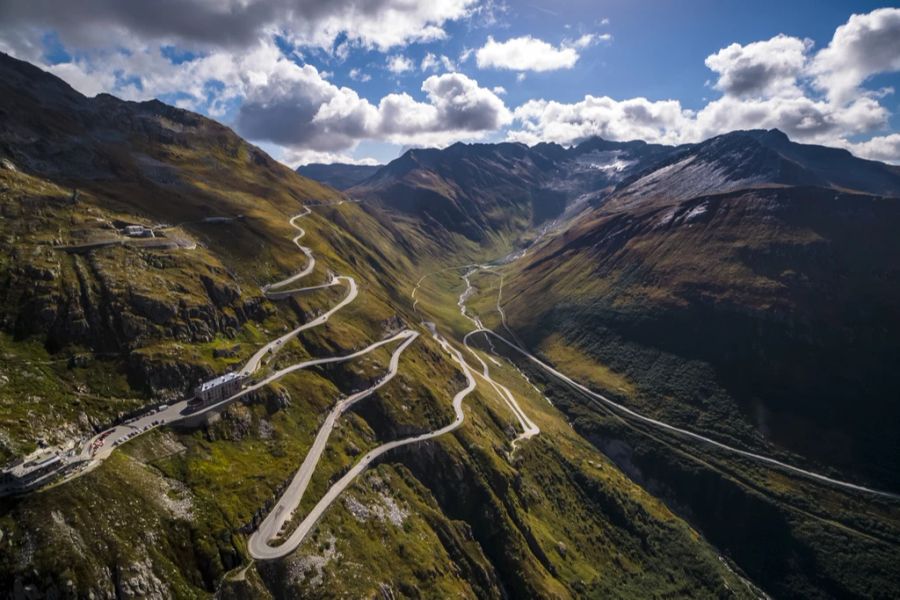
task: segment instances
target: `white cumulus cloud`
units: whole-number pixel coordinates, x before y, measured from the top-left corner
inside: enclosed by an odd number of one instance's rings
[[[798,95],[802,93],[797,84],[797,79],[805,69],[808,51],[812,45],[811,41],[783,35],[779,35],[769,40],[752,43],[746,45],[732,44],[707,57],[705,65],[720,76],[715,87],[727,95],[740,96],[783,95]]]
[[[857,143],[846,142],[841,145],[855,154],[864,158],[886,162],[900,163],[900,132],[887,135],[874,137],[866,141]]]
[[[455,71],[456,67],[452,60],[444,54],[439,56],[429,51],[420,63],[420,71],[436,71],[442,68],[444,71]]]
[[[387,58],[387,67],[389,71],[396,74],[400,74],[415,69],[411,59],[402,55],[394,55]]]
[[[475,80],[457,72],[427,77],[421,87],[427,101],[420,101],[405,93],[387,94],[376,106],[348,87],[339,87],[323,79],[315,68],[309,65],[301,67],[284,59],[271,65],[268,72],[260,74],[246,90],[246,97],[239,109],[236,121],[238,131],[252,139],[273,142],[296,152],[337,154],[353,149],[360,141],[370,139],[410,145],[446,145],[460,139],[477,139],[508,124],[512,118],[511,113],[496,93],[480,86]]]
[[[811,65],[811,71],[819,88],[827,92],[829,98],[836,103],[847,102],[859,93],[859,86],[873,74],[900,71],[900,8],[885,8],[875,10],[867,14],[854,14],[847,23],[838,27],[829,45],[817,54]]]
[[[838,27],[830,44],[816,53],[810,40],[783,35],[745,45],[732,44],[707,57],[706,64],[717,76],[713,86],[723,94],[696,111],[684,109],[678,100],[623,99],[586,95],[582,100],[570,103],[541,99],[530,100],[514,110],[514,125],[507,133],[508,139],[529,143],[552,141],[568,145],[595,135],[614,140],[642,139],[650,142],[671,143],[695,142],[735,129],[778,128],[797,141],[844,147],[864,157],[900,164],[900,134],[878,135],[888,127],[891,112],[881,101],[894,90],[868,90],[860,87],[873,74],[900,71],[900,9],[880,9],[865,15],[853,15],[846,24]]]
[[[365,72],[364,72],[357,68],[351,68],[349,72],[348,71],[348,76],[355,81],[366,82],[370,81],[372,76]]]
[[[574,47],[555,47],[545,41],[529,36],[513,38],[503,42],[496,42],[493,37],[489,36],[486,43],[475,52],[476,62],[479,68],[490,68],[520,71],[534,71],[538,72],[573,68],[580,56]]]
[[[509,139],[529,144],[550,141],[566,145],[576,143],[592,136],[598,136],[612,140],[642,139],[655,142],[676,143],[681,142],[682,132],[690,125],[692,114],[682,108],[680,102],[673,100],[654,102],[641,97],[620,101],[607,97],[596,97],[588,94],[583,100],[575,103],[565,103],[543,100],[532,100],[515,109],[514,118],[519,127],[509,132]]]

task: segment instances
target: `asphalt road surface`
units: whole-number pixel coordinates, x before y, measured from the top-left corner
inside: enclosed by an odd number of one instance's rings
[[[467,386],[455,395],[452,402],[455,416],[451,423],[435,431],[383,444],[368,452],[336,482],[332,485],[309,513],[304,517],[299,525],[278,545],[270,545],[271,540],[277,536],[300,502],[336,418],[346,407],[337,407],[329,414],[303,464],[276,506],[250,538],[248,548],[250,555],[256,560],[270,560],[282,557],[294,551],[311,531],[317,521],[353,480],[381,455],[395,448],[432,439],[453,431],[464,422],[462,404],[466,396],[476,388],[476,382],[472,372],[459,352],[437,333],[431,324],[432,336],[462,369],[467,379]],[[395,374],[400,355],[411,339],[395,351],[392,357],[389,375],[374,386],[360,393],[354,402],[371,393]]]

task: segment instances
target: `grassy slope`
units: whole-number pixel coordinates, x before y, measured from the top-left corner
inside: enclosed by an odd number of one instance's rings
[[[715,559],[685,572],[679,564],[687,554],[704,563],[704,545],[667,512],[643,518],[645,532],[622,520],[608,533],[608,517],[593,515],[596,502],[613,502],[605,510],[633,511],[651,500],[607,463],[599,478],[587,462],[604,460],[582,442],[570,452],[543,440],[512,468],[506,457],[511,422],[504,408],[479,394],[469,400],[471,422],[460,434],[432,444],[426,468],[417,453],[400,454],[400,461],[412,465],[412,475],[390,462],[377,469],[381,475],[410,481],[390,493],[408,515],[399,527],[372,518],[361,521],[347,514],[344,500],[328,513],[315,538],[282,564],[261,570],[264,583],[277,595],[292,590],[314,596],[326,588],[338,593],[373,593],[386,585],[398,591],[413,589],[477,596],[498,595],[500,586],[562,596],[587,590],[627,592],[626,582],[640,582],[641,589],[698,590],[717,586]],[[273,411],[265,404],[232,408],[219,422],[199,432],[153,433],[81,481],[6,505],[3,527],[13,561],[29,548],[69,545],[71,549],[35,558],[44,585],[63,585],[69,577],[79,590],[99,586],[109,565],[124,572],[150,557],[155,574],[181,596],[201,595],[218,584],[245,559],[241,531],[299,464],[322,414],[339,392],[330,381],[363,382],[376,376],[378,364],[353,365],[325,374],[307,373],[287,378],[281,385],[291,397],[290,407]],[[322,277],[325,269],[356,274],[361,284],[360,298],[325,327],[313,331],[286,351],[285,359],[346,351],[383,335],[384,321],[397,313],[393,306],[413,283],[397,275],[402,284],[385,288],[378,279],[393,276],[382,264],[403,264],[387,245],[369,250],[340,229],[341,221],[366,219],[359,207],[347,205],[317,211],[303,224],[321,265],[314,277]],[[358,451],[400,434],[431,427],[449,418],[447,400],[461,384],[459,375],[425,334],[403,358],[400,376],[355,414],[349,415],[329,446],[309,493],[311,502]],[[258,340],[327,301],[310,295],[280,308],[265,322],[243,328],[237,338],[246,354]],[[146,351],[165,352],[181,360],[212,361],[211,349],[234,342],[221,339],[198,345],[155,343]],[[496,529],[484,534],[476,506],[454,506],[447,494],[463,483],[474,487],[473,498],[484,497]],[[178,488],[172,495],[189,499],[191,519],[170,510],[148,511],[149,504],[165,502],[152,494],[168,487]],[[191,558],[186,561],[164,546],[153,551],[132,541],[157,530],[166,530],[170,545]],[[70,573],[64,557],[82,547],[107,547]],[[650,567],[636,539],[657,535],[663,548]],[[250,288],[248,266],[231,262],[226,252],[221,260],[232,269],[244,289]],[[362,483],[350,492],[363,504],[385,502]],[[217,231],[196,228],[210,252],[218,252]],[[453,464],[461,477],[428,482],[427,472],[447,470]],[[393,542],[373,544],[373,522],[387,531]],[[588,525],[568,519],[576,507],[594,516]],[[90,500],[100,498],[115,510],[97,513]],[[283,269],[272,266],[270,278],[291,271],[286,249]],[[397,554],[420,566],[407,571],[395,563]],[[452,294],[438,293],[439,306],[455,306]],[[672,564],[674,570],[660,579],[657,572],[660,561]],[[510,496],[523,475],[532,483],[520,493]],[[3,569],[8,578],[23,571],[14,561]],[[65,524],[73,524],[77,537],[60,537]],[[73,488],[81,491],[86,503],[71,502]],[[125,472],[135,480],[126,487],[118,483]],[[644,579],[620,578],[626,572],[641,573]],[[229,239],[246,235],[230,225]],[[121,555],[116,549],[127,543],[135,550]],[[273,218],[273,230],[291,234]],[[417,320],[404,308],[401,315],[412,324]],[[606,500],[605,488],[623,489]],[[321,580],[315,566],[325,554]],[[459,566],[448,570],[447,555]],[[380,353],[378,362],[383,366],[388,354]]]
[[[863,472],[879,477],[890,471],[896,455],[888,451],[874,454],[874,462],[862,464],[853,444],[882,442],[895,432],[884,429],[886,415],[896,410],[877,389],[885,380],[881,361],[890,362],[890,346],[868,337],[866,320],[854,321],[853,309],[864,304],[872,315],[890,315],[883,303],[895,295],[896,280],[883,271],[892,234],[883,227],[897,213],[889,201],[813,194],[782,206],[777,198],[786,192],[769,191],[712,198],[701,218],[685,218],[703,199],[637,216],[598,213],[596,220],[581,222],[507,273],[506,309],[511,327],[533,348],[566,373],[617,400],[648,414],[739,446],[753,448],[820,471],[835,473],[828,466],[784,450],[784,446],[846,467],[850,478]],[[753,579],[777,595],[888,595],[900,585],[888,565],[900,558],[900,517],[896,505],[811,484],[681,440],[626,426],[567,389],[555,388],[567,400],[560,405],[582,434],[611,456],[636,479],[663,497],[741,564]],[[836,352],[830,334],[858,326],[858,339],[843,337],[847,352]],[[864,414],[871,430],[861,430],[850,408]],[[854,390],[846,384],[868,371],[873,375]],[[850,248],[850,240],[865,234],[867,246]],[[705,462],[704,466],[672,449],[685,449]],[[787,366],[793,380],[765,364]],[[827,216],[843,210],[840,226]],[[886,330],[894,326],[890,318],[879,321]],[[821,391],[821,381],[840,390]],[[876,362],[860,369],[860,358]],[[534,378],[541,375],[522,364]],[[727,365],[739,365],[737,376]],[[741,513],[741,523],[728,516]]]
[[[386,351],[340,367],[292,375],[251,404],[233,406],[216,421],[198,429],[153,432],[130,443],[97,470],[72,483],[0,504],[0,588],[73,589],[102,597],[128,589],[184,597],[209,596],[216,588],[236,594],[248,588],[277,597],[394,593],[444,597],[566,596],[727,595],[726,588],[744,589],[701,538],[570,430],[562,417],[506,367],[501,377],[525,399],[545,433],[509,458],[512,423],[508,410],[482,388],[466,402],[467,422],[456,434],[389,456],[328,512],[312,538],[286,560],[240,572],[247,561],[244,537],[300,463],[324,413],[340,393],[362,387],[385,369]],[[272,304],[259,298],[258,285],[289,275],[302,265],[287,219],[306,201],[334,200],[336,193],[299,177],[212,122],[156,104],[122,105],[105,98],[111,120],[128,113],[145,126],[74,153],[97,155],[103,176],[82,179],[58,156],[53,170],[34,177],[3,171],[3,242],[50,275],[29,301],[71,288],[91,294],[98,282],[81,283],[75,265],[96,261],[113,301],[127,296],[129,278],[163,283],[140,288],[165,299],[170,292],[208,308],[214,301],[195,287],[199,274],[216,274],[216,284],[240,286],[242,300],[254,300],[262,308],[234,331],[218,330],[195,341],[173,340],[164,328],[149,327],[141,340],[65,369],[71,355],[95,349],[72,346],[66,337],[48,352],[48,331],[38,328],[16,336],[8,322],[1,344],[10,363],[30,361],[4,384],[0,416],[15,452],[33,444],[28,426],[38,421],[57,432],[85,414],[82,432],[101,425],[116,413],[154,399],[125,376],[127,355],[148,355],[162,365],[186,365],[200,372],[220,371],[235,360],[212,357],[212,350],[241,345],[236,356],[245,357],[262,341],[332,304],[339,289]],[[413,265],[400,241],[413,234],[419,247],[426,245],[425,232],[385,226],[385,217],[363,206],[347,205],[318,209],[302,223],[319,264],[309,281],[324,281],[327,270],[354,275],[360,284],[360,297],[331,321],[290,344],[280,361],[347,352],[383,337],[398,321],[419,327],[407,295],[424,269],[459,260],[435,248]],[[315,500],[357,453],[382,441],[433,427],[450,419],[448,400],[463,384],[459,373],[422,328],[422,335],[401,360],[401,376],[343,419],[314,478],[307,503]],[[173,258],[168,252],[123,248],[96,251],[90,259],[57,255],[47,244],[72,230],[72,222],[91,217],[182,224],[183,233],[201,243],[197,251]],[[448,333],[464,331],[455,308],[456,284],[450,276],[426,293],[429,310]],[[83,126],[60,112],[44,111],[46,140]],[[243,214],[244,221],[214,225],[195,222],[207,216]],[[19,286],[9,287],[7,315],[17,315]],[[64,203],[74,185],[81,190],[81,203],[75,208]],[[146,156],[163,165],[166,177],[145,170]],[[229,305],[210,310],[218,318],[236,309]],[[486,252],[471,244],[459,253],[470,256]],[[29,408],[22,409],[21,394],[34,390]],[[2,253],[4,273],[11,273],[15,263]],[[76,135],[76,144],[97,142]],[[384,520],[383,511],[404,517]],[[13,98],[26,111],[29,101]]]
[[[711,595],[725,581],[740,594],[747,590],[723,568],[696,533],[686,527],[666,507],[628,480],[614,465],[576,433],[566,421],[564,415],[521,377],[519,373],[506,363],[499,367],[490,363],[493,376],[512,390],[528,414],[540,425],[541,435],[523,443],[512,464],[515,468],[513,503],[520,503],[513,515],[540,553],[544,570],[575,596],[624,597],[671,593],[690,596]],[[419,292],[420,309],[460,337],[471,325],[459,315],[455,300],[464,287],[459,275],[449,271],[424,283]],[[469,309],[478,313],[489,327],[496,322],[496,277],[476,276],[471,279],[478,291],[468,302]],[[504,419],[507,440],[512,433],[509,410],[491,393],[483,400]],[[458,505],[453,509],[465,513],[467,507]],[[461,497],[477,495],[471,490]]]

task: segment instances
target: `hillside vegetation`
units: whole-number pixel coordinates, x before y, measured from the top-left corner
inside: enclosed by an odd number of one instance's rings
[[[900,184],[894,168],[856,159],[842,151],[789,144],[778,132],[737,132],[695,147],[627,180],[603,202],[508,268],[504,293],[507,324],[524,344],[576,379],[643,414],[732,445],[842,479],[893,492],[900,490],[900,436],[890,424],[900,417],[895,391],[898,387],[900,273],[897,269]],[[891,564],[900,558],[898,504],[864,494],[846,493],[768,469],[680,437],[619,420],[590,400],[568,390],[569,399],[559,404],[581,432],[638,481],[662,497],[776,595],[787,597],[888,597],[898,586]],[[554,380],[522,363],[532,377],[554,386]]]
[[[434,429],[451,421],[450,399],[465,385],[464,377],[431,336],[408,296],[421,271],[457,260],[438,247],[416,257],[408,245],[428,242],[426,229],[411,240],[375,207],[345,202],[339,192],[303,178],[209,119],[156,102],[128,103],[108,96],[86,99],[54,77],[6,56],[0,56],[0,159],[2,346],[0,405],[4,457],[20,456],[40,443],[63,443],[92,435],[133,410],[184,395],[196,382],[238,366],[260,346],[335,304],[341,292],[332,288],[271,302],[260,288],[305,266],[288,219],[310,204],[304,240],[317,260],[309,285],[328,281],[329,273],[352,274],[361,289],[358,298],[327,322],[291,341],[264,369],[273,370],[312,356],[345,355],[407,326],[422,334],[400,360],[398,376],[342,417],[323,454],[300,510],[305,511],[360,456],[383,442]],[[345,363],[299,371],[195,424],[153,430],[121,446],[100,467],[72,481],[0,502],[0,587],[14,597],[397,597],[751,597],[754,589],[697,531],[634,482],[569,426],[564,418],[506,362],[494,374],[516,392],[543,432],[511,452],[515,424],[508,408],[482,384],[464,403],[466,421],[454,433],[388,454],[347,489],[298,549],[281,560],[250,563],[247,540],[306,456],[321,421],[338,398],[371,385],[387,370],[387,349]],[[185,241],[173,248],[134,243],[82,247],[115,237],[121,224],[152,225],[165,238]],[[458,281],[430,292],[432,311],[456,310]],[[455,340],[460,327],[454,320],[437,325]]]

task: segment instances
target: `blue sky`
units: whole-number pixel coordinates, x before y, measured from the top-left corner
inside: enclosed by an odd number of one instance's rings
[[[900,8],[877,2],[798,1],[549,1],[451,0],[417,3],[398,0],[255,0],[227,9],[200,0],[116,1],[7,0],[0,9],[0,49],[53,71],[86,95],[107,92],[132,100],[158,98],[221,120],[289,165],[312,161],[388,161],[410,146],[441,146],[461,140],[575,143],[592,135],[668,143],[693,142],[736,128],[779,127],[796,140],[846,147],[859,155],[900,163],[896,88],[900,90]]]
[[[595,46],[583,53],[574,68],[530,76],[516,85],[516,72],[480,71],[472,64],[461,64],[461,71],[478,77],[483,85],[504,85],[509,103],[516,105],[535,97],[550,97],[562,101],[577,101],[587,93],[623,98],[643,95],[651,99],[679,98],[685,106],[698,109],[715,93],[703,86],[713,75],[704,64],[705,57],[734,42],[743,44],[768,39],[780,33],[814,39],[818,48],[828,44],[838,26],[846,22],[850,15],[889,5],[882,2],[790,1],[751,1],[703,0],[675,2],[653,1],[536,1],[511,4],[502,15],[502,24],[488,28],[467,23],[448,24],[448,40],[411,46],[406,53],[418,61],[429,51],[455,57],[465,48],[480,48],[489,34],[499,39],[529,34],[555,44],[580,33],[599,32],[615,36],[611,43]],[[354,82],[347,74],[351,68],[382,67],[385,58],[378,52],[353,54],[344,64],[311,56],[313,64],[335,72],[334,82],[352,86],[372,101],[396,90],[416,91],[421,83],[416,71],[399,78],[378,77],[367,83]],[[900,86],[900,75],[894,73],[887,84]],[[609,25],[600,25],[603,19],[609,19]]]

